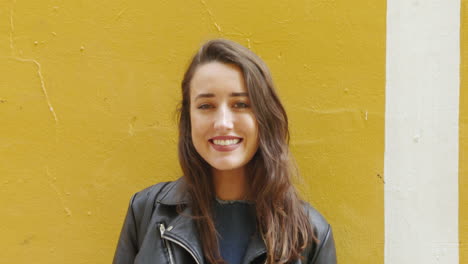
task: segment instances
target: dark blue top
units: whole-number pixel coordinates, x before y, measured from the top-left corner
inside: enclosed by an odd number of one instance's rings
[[[255,233],[256,227],[256,223],[254,205],[245,201],[225,201],[217,199],[215,203],[214,212],[214,220],[217,231],[219,235],[219,247],[222,258],[229,264],[240,264],[242,261],[248,246],[251,236]]]

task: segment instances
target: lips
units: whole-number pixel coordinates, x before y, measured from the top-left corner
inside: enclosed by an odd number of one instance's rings
[[[209,140],[210,144],[215,150],[223,152],[232,151],[238,148],[243,140],[242,138],[234,136],[217,136],[210,139]]]

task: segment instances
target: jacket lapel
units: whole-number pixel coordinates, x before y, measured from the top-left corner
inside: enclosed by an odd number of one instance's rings
[[[177,241],[179,245],[190,253],[196,260],[200,264],[204,264],[204,260],[202,246],[199,238],[198,231],[196,227],[195,223],[191,216],[191,210],[189,207],[185,207],[185,208],[179,215],[169,222],[164,237],[170,238],[173,242]]]
[[[250,241],[243,260],[243,264],[248,264],[250,263],[257,258],[266,253],[266,248],[265,244],[263,240],[258,232],[256,232],[254,236],[253,235]]]

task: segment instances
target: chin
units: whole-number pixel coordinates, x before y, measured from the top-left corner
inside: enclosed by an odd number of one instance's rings
[[[238,162],[224,161],[220,162],[218,161],[216,162],[211,162],[210,165],[215,169],[221,171],[228,171],[238,169],[243,167],[244,165],[245,164]]]

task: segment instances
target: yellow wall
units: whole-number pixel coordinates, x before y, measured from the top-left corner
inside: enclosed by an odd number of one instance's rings
[[[159,181],[174,179],[180,175],[176,154],[176,128],[173,114],[179,98],[179,83],[188,60],[200,43],[212,37],[230,38],[250,47],[264,58],[271,69],[291,119],[292,147],[306,184],[301,187],[305,197],[325,215],[334,227],[339,263],[383,263],[383,161],[384,147],[385,1],[282,1],[112,1],[108,0],[98,1],[19,1],[11,0],[0,7],[0,121],[0,207],[3,211],[0,229],[0,262],[29,263],[110,263],[130,195],[139,189]]]
[[[459,164],[459,193],[460,197],[459,206],[459,219],[460,259],[460,263],[468,263],[468,89],[468,10],[468,0],[461,0],[461,7],[461,65],[460,108],[460,120],[460,130],[459,132],[460,136],[459,151],[460,155]]]

